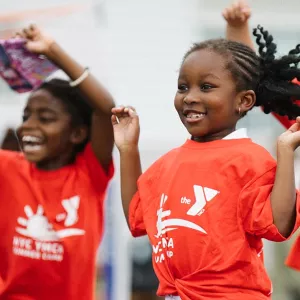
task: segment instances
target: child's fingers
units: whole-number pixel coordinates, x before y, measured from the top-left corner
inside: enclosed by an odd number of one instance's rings
[[[237,1],[233,3],[231,13],[231,18],[237,18],[240,12],[239,6],[239,2]]]
[[[135,118],[139,117],[138,116],[137,112],[136,111],[133,107],[130,107],[128,112],[130,117]]]
[[[246,0],[240,0],[239,3],[239,7],[242,9],[248,7],[249,9],[249,5]]]
[[[234,19],[234,15],[235,15],[233,8],[231,7],[232,8],[228,8],[227,11],[227,18],[230,20]]]
[[[116,116],[117,115],[112,115],[111,118],[112,125],[117,125],[118,124],[118,120]]]
[[[291,132],[294,133],[298,131],[299,131],[300,123],[300,118],[298,121],[299,116],[296,120],[296,123],[293,124],[287,131],[287,132]]]
[[[251,10],[249,6],[248,8],[246,8],[242,9],[242,12],[246,19],[248,19],[251,15]]]
[[[38,30],[38,28],[36,24],[30,24],[29,29],[31,32],[37,32]]]
[[[28,28],[24,28],[22,32],[25,38],[30,39],[34,36],[33,35],[32,31]]]
[[[115,114],[123,112],[125,108],[124,106],[121,106],[117,107],[112,108],[112,110],[111,110],[113,114]]]

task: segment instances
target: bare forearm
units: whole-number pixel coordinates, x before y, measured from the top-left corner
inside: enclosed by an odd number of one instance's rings
[[[114,106],[114,102],[111,96],[105,88],[90,74],[78,87],[79,87],[81,91],[86,97],[90,104],[95,110],[106,114],[110,116],[112,107]],[[56,42],[51,45],[49,52],[45,55],[51,60],[69,76],[73,80],[78,79],[83,73],[85,69],[63,50]]]
[[[227,24],[226,31],[226,39],[233,41],[242,43],[246,45],[255,51],[256,51],[254,45],[253,40],[252,42],[249,25],[248,23],[241,27],[237,27],[231,26]]]
[[[279,149],[277,155],[277,161],[278,161],[275,181],[271,196],[271,201],[274,223],[278,229],[280,233],[284,236],[288,236],[292,231],[295,223],[296,215],[296,190],[295,185],[294,162],[294,152],[289,149]]]
[[[122,202],[124,213],[128,223],[129,208],[130,202],[134,195],[137,191],[137,183],[138,179],[142,173],[140,159],[139,151],[137,147],[121,151],[120,152],[120,160],[121,182],[121,192]]]

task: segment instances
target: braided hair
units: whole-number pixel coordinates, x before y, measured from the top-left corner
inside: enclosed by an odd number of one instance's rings
[[[69,81],[64,80],[60,79],[52,79],[43,83],[38,89],[43,89],[47,91],[56,98],[60,100],[65,107],[67,111],[71,116],[71,125],[75,127],[85,125],[88,129],[88,135],[86,139],[80,144],[75,146],[75,154],[82,151],[84,149],[90,138],[91,123],[92,117],[92,109],[78,88],[70,86]]]
[[[263,110],[266,114],[274,112],[282,116],[286,115],[291,119],[296,119],[300,114],[300,108],[295,102],[300,96],[300,87],[292,82],[296,78],[300,81],[300,70],[297,65],[300,61],[300,44],[298,45],[286,55],[276,59],[277,46],[273,41],[273,37],[262,26],[258,26],[252,31],[256,38],[256,42],[259,46],[258,55],[249,47],[241,43],[236,42],[223,39],[214,39],[194,44],[190,50],[185,55],[183,61],[192,53],[199,50],[207,49],[215,52],[223,56],[227,61],[226,67],[230,72],[236,83],[237,92],[244,90],[253,90],[256,95],[256,101],[255,106],[262,106]]]

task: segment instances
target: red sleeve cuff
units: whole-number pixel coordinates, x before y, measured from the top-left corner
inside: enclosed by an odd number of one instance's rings
[[[292,231],[288,237],[286,237],[282,236],[275,225],[273,224],[270,226],[268,232],[274,237],[270,240],[277,242],[283,242],[291,238],[293,234],[297,231],[300,226],[300,194],[298,190],[296,192],[297,197],[296,200],[296,218],[293,230]],[[267,237],[266,237],[267,239],[269,238]]]
[[[131,233],[133,237],[137,237],[142,236],[147,234],[143,220],[143,214],[141,206],[139,192],[137,191],[135,195],[133,197],[130,203],[129,212],[129,218],[128,216],[129,222],[129,228]]]

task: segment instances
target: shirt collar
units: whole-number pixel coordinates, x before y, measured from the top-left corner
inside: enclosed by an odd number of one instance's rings
[[[235,139],[248,138],[247,131],[247,129],[245,128],[242,128],[238,129],[228,135],[223,138],[225,140]]]

